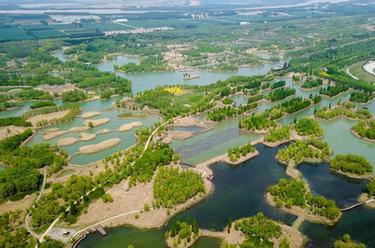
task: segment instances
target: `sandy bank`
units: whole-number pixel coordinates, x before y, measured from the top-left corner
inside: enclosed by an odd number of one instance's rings
[[[37,115],[30,117],[27,121],[31,122],[34,127],[38,124],[36,123],[43,121],[48,121],[46,122],[56,119],[60,119],[62,118],[70,112],[70,110],[62,110],[64,111],[60,111],[52,113],[47,114]]]
[[[108,149],[117,145],[122,142],[120,138],[114,138],[112,139],[106,140],[102,142],[95,144],[84,146],[80,147],[78,151],[79,154],[87,154],[94,153]]]
[[[166,135],[163,139],[162,142],[166,144],[170,144],[171,143],[173,139],[179,140],[183,140],[191,137],[194,136],[195,133],[192,131],[187,131],[169,130],[171,131],[167,131]]]
[[[4,214],[7,212],[19,210],[24,210],[29,209],[32,205],[36,197],[36,194],[31,194],[33,195],[26,195],[23,199],[16,201],[12,201],[8,200],[8,201],[0,205],[0,215]]]
[[[67,146],[72,145],[80,141],[80,139],[78,138],[72,137],[68,137],[70,138],[64,138],[57,141],[57,145],[61,147],[62,146]]]
[[[358,198],[358,202],[364,203],[370,199],[369,195],[366,193],[362,193]],[[366,205],[364,206],[366,206],[370,208],[375,209],[375,201],[372,202],[364,204]]]
[[[0,128],[0,140],[4,139],[11,136],[17,135],[23,132],[27,129],[27,127],[23,127],[11,125],[9,126],[4,126]]]
[[[87,112],[82,114],[81,117],[81,118],[85,119],[94,117],[100,115],[100,112],[96,111],[90,111],[92,112]]]
[[[83,141],[88,141],[92,140],[96,138],[96,134],[93,134],[82,132],[80,134],[80,140]]]
[[[105,203],[100,199],[96,200],[88,207],[87,212],[81,215],[74,226],[78,229],[91,225],[103,220],[113,217],[118,216],[107,221],[101,224],[104,226],[110,227],[127,224],[133,225],[139,228],[154,228],[163,226],[166,222],[176,214],[196,204],[203,199],[209,194],[213,192],[213,185],[209,180],[204,180],[205,188],[205,194],[199,194],[183,203],[171,209],[169,215],[167,209],[163,208],[155,209],[151,208],[148,212],[143,211],[145,202],[152,206],[153,199],[153,182],[144,183],[140,183],[133,187],[129,188],[127,179],[116,185],[115,185],[106,191],[113,197],[114,202],[109,203]]]
[[[60,136],[62,136],[68,133],[79,132],[83,132],[89,130],[90,128],[86,126],[81,126],[83,127],[73,127],[67,130],[60,130],[56,128],[48,130],[45,131],[43,137],[44,140],[50,140],[56,138]]]
[[[96,134],[97,135],[106,134],[111,132],[111,130],[109,129],[103,129],[99,130]]]
[[[125,132],[130,130],[134,128],[143,126],[143,123],[141,122],[130,122],[132,123],[123,124],[118,130],[118,131]]]
[[[205,129],[209,128],[216,123],[212,121],[202,121],[193,116],[185,116],[187,117],[182,117],[174,119],[173,121],[175,126],[185,127],[189,127],[193,126],[200,127]]]
[[[111,120],[108,118],[100,118],[102,119],[98,119],[92,120],[93,119],[85,120],[84,122],[84,126],[89,126],[90,124],[88,123],[92,123],[93,127],[97,127],[98,126],[103,125],[109,122]]]

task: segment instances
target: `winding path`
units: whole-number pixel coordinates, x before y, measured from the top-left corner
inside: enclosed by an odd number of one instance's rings
[[[30,210],[25,217],[25,226],[28,232],[35,238],[40,241],[41,240],[41,236],[33,231],[32,227],[30,225]],[[40,199],[42,195],[46,184],[47,174],[47,169],[45,168],[43,168],[43,180],[41,188],[37,197],[32,207],[36,206],[35,205]]]
[[[153,136],[158,132],[161,127],[163,127],[169,123],[169,121],[166,121],[156,128],[153,131],[148,138],[143,150],[139,158],[142,158],[145,152],[148,148],[150,143],[151,143]],[[136,210],[129,212],[118,215],[105,219],[79,231],[79,233],[83,233],[82,232],[107,221],[133,213],[135,212],[133,211],[141,211],[139,210]],[[60,218],[60,216],[55,219],[47,229],[40,237],[41,238],[38,237],[39,242],[43,242],[43,239],[48,235],[52,228],[56,225]],[[81,201],[85,196],[87,196],[98,188],[99,187],[94,187],[94,188],[87,192],[83,195],[80,198]],[[102,184],[98,185],[100,187],[104,186],[108,181]],[[68,212],[70,209],[70,205],[69,207],[65,209],[65,212]],[[136,162],[138,160],[136,160],[129,165],[133,166]],[[80,201],[76,201],[72,203],[75,205]],[[72,237],[76,237],[77,233]],[[37,244],[35,248],[39,247],[38,246]]]

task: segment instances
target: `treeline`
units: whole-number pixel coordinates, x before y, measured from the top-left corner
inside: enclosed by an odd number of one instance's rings
[[[267,99],[271,100],[272,102],[277,101],[279,101],[284,99],[295,94],[296,92],[297,91],[293,88],[280,88],[271,92],[267,97]]]
[[[40,102],[37,102],[31,105],[30,108],[32,109],[36,109],[46,107],[56,106],[56,103],[52,101],[44,101]]]
[[[307,99],[303,99],[302,97],[296,97],[288,101],[282,103],[280,106],[286,113],[291,114],[308,107],[311,105],[311,101]]]
[[[342,172],[347,172],[352,173],[358,175],[362,175],[367,174],[372,172],[372,166],[364,157],[356,155],[348,154],[346,155],[336,155],[330,162],[329,168],[335,171]]]
[[[163,60],[163,56],[161,54],[157,54],[155,57],[154,55],[143,57],[139,64],[132,63],[128,63],[120,66],[115,66],[115,69],[122,72],[129,73],[150,72],[164,71],[168,70],[168,68]]]
[[[31,123],[27,121],[26,121],[24,117],[6,117],[4,118],[0,118],[0,127],[13,125],[18,126],[28,127],[31,126]]]
[[[273,83],[271,88],[274,89],[278,88],[283,87],[286,85],[286,81],[284,80],[280,80],[282,81],[278,81],[274,83]]]
[[[254,147],[249,143],[242,146],[232,148],[228,149],[227,153],[230,160],[233,162],[237,161],[241,156],[245,156],[248,154],[256,151],[255,147]]]
[[[333,97],[338,95],[339,94],[348,90],[349,88],[349,87],[342,84],[335,83],[337,84],[334,86],[329,85],[327,88],[321,88],[320,93],[320,94],[330,96],[328,97]]]
[[[371,94],[372,93],[368,92],[355,91],[351,93],[349,101],[350,100],[351,102],[360,103],[367,103],[371,98]]]
[[[307,79],[301,86],[302,88],[309,89],[315,88],[321,86],[322,86],[323,82],[321,79],[314,79],[316,80],[311,79]]]

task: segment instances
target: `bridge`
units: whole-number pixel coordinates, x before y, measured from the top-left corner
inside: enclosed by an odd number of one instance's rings
[[[358,207],[364,205],[368,203],[374,202],[375,200],[374,198],[372,198],[364,202],[360,202],[347,207],[339,210],[343,211],[342,212],[348,211]]]

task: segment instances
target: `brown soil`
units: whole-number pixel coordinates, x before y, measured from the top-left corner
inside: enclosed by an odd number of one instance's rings
[[[81,154],[87,154],[99,152],[110,148],[115,146],[122,142],[120,138],[114,138],[112,139],[106,140],[102,142],[95,144],[83,146],[79,148],[78,153]]]

